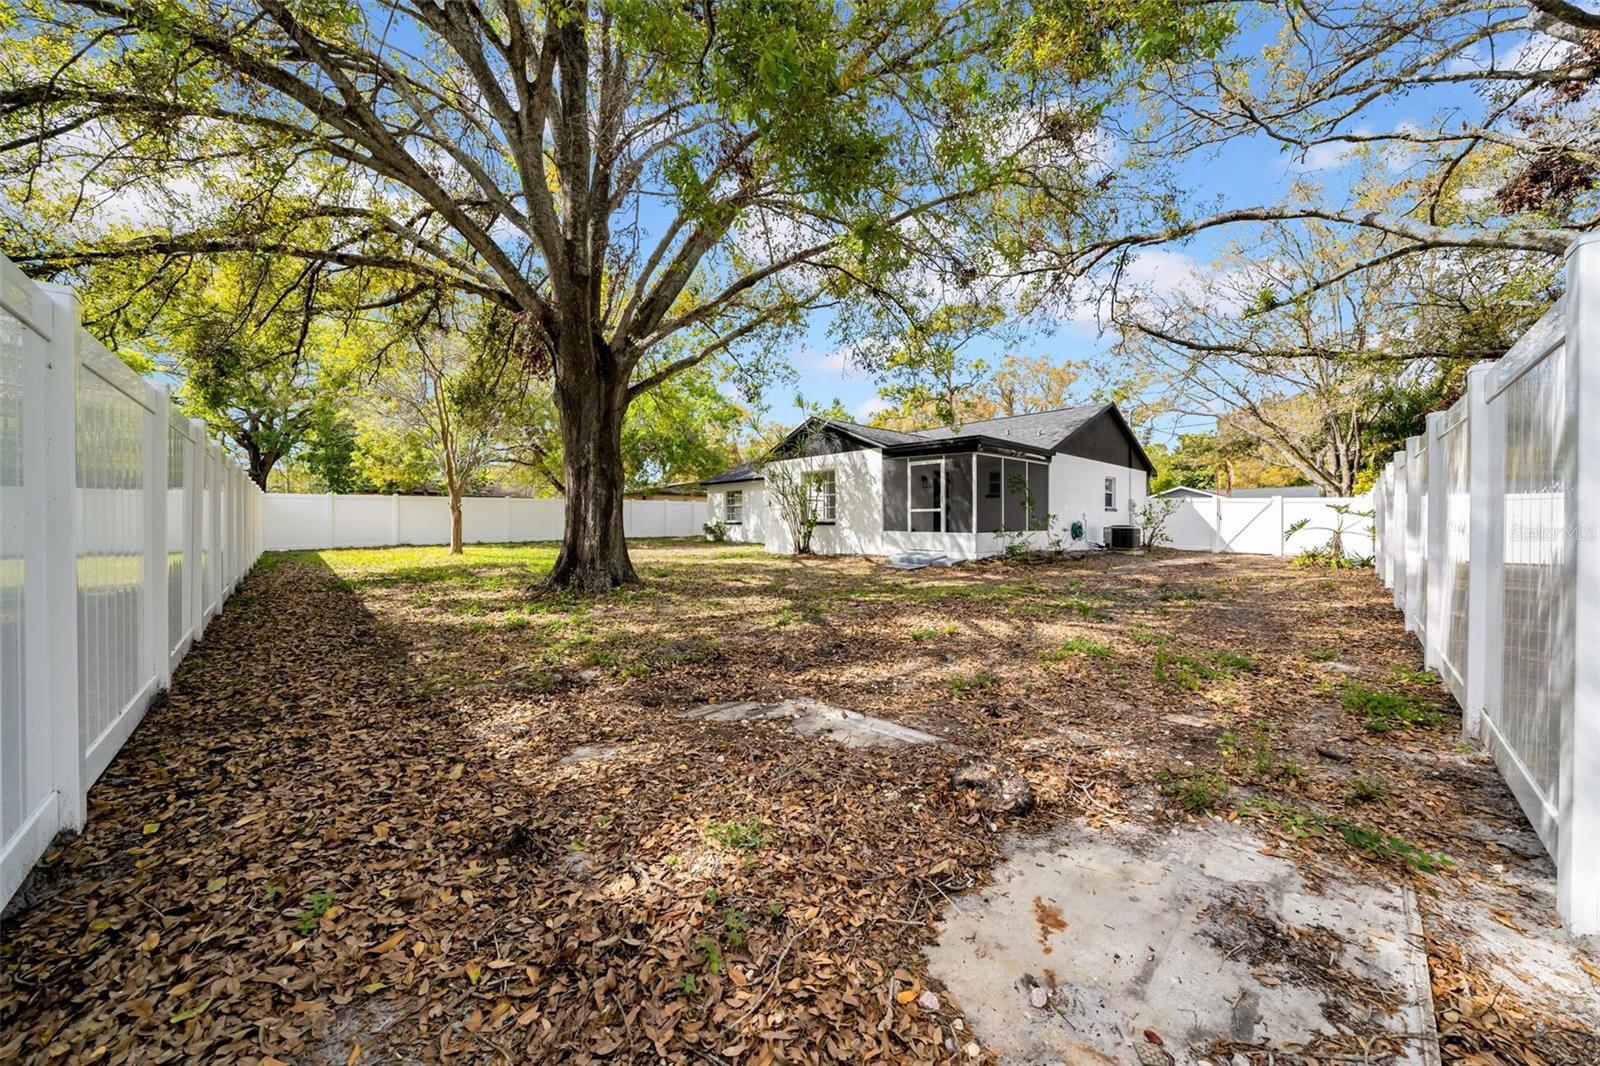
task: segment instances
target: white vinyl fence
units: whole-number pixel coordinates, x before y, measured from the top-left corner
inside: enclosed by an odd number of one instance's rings
[[[1289,556],[1328,546],[1335,530],[1341,530],[1345,554],[1356,559],[1374,555],[1372,507],[1371,497],[1289,497],[1279,496],[1261,497],[1183,499],[1164,525],[1169,547],[1181,550]],[[1342,517],[1335,508],[1350,507],[1351,513]]]
[[[355,495],[270,493],[261,496],[262,543],[264,550],[318,550],[336,548],[448,544],[450,537],[449,499],[439,496]],[[564,523],[564,503],[560,498],[468,497],[463,499],[463,540],[469,543],[498,543],[561,540]],[[624,531],[629,538],[700,536],[707,517],[705,501],[625,500],[624,505]]]
[[[78,300],[67,288],[36,285],[0,255],[0,906],[10,898],[59,829],[82,829],[86,815],[86,793],[139,722],[149,703],[259,554],[259,490],[204,435],[201,425],[176,415],[164,386],[142,379],[79,327]]]
[[[1375,489],[1378,546],[1375,565],[1435,667],[1462,707],[1465,733],[1486,745],[1558,868],[1558,909],[1575,933],[1600,933],[1600,233],[1576,242],[1567,257],[1567,295],[1498,361],[1472,368],[1466,394],[1450,411],[1429,415],[1425,435],[1414,437],[1387,468]]]

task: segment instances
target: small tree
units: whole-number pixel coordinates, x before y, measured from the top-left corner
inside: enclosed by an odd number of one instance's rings
[[[1371,510],[1357,510],[1352,504],[1337,504],[1330,506],[1334,516],[1332,525],[1312,526],[1309,518],[1300,519],[1288,525],[1285,531],[1285,539],[1305,529],[1325,531],[1330,533],[1330,540],[1324,548],[1301,553],[1299,560],[1308,563],[1322,564],[1335,569],[1367,565],[1370,559],[1355,559],[1347,554],[1343,538],[1348,533],[1371,532],[1371,525],[1363,527],[1359,524],[1374,517],[1375,512]]]
[[[420,334],[376,382],[381,404],[380,422],[426,453],[448,496],[451,516],[450,554],[463,553],[462,497],[467,489],[494,458],[494,387],[498,376],[486,357],[475,355],[466,335],[441,329]]]
[[[1172,541],[1166,530],[1166,524],[1182,502],[1172,497],[1150,497],[1134,509],[1133,516],[1141,531],[1142,543],[1149,548],[1155,548]]]
[[[806,474],[776,463],[764,463],[760,468],[764,483],[765,497],[793,537],[796,554],[811,554],[812,540],[819,518],[810,481]]]

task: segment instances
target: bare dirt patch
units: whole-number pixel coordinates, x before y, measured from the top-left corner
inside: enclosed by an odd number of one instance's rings
[[[928,970],[922,953],[952,900],[991,878],[1009,834],[1235,817],[1261,835],[1312,884],[1323,874],[1407,882],[1422,902],[1446,1059],[1493,1063],[1596,1061],[1582,960],[1555,932],[1546,859],[1508,845],[1524,827],[1516,805],[1482,757],[1454,751],[1455,719],[1370,573],[1309,573],[1269,559],[1151,556],[894,571],[860,559],[783,560],[746,548],[681,544],[638,548],[643,586],[597,601],[525,594],[554,553],[543,547],[471,547],[464,563],[432,548],[271,556],[257,569],[92,794],[89,830],[50,855],[50,896],[6,922],[0,957],[0,1059],[161,1057],[254,1062],[354,1052],[366,1059],[718,1061],[967,1059],[973,1029]],[[939,737],[944,743],[854,748],[792,731],[679,717],[696,705],[812,699]],[[1001,760],[1024,775],[1036,801],[1027,815],[998,814],[949,782],[959,760],[974,755]],[[1496,967],[1503,950],[1457,912],[1467,899],[1536,934],[1549,949],[1523,983]],[[1343,702],[1355,682],[1402,697],[1418,720],[1374,720]]]

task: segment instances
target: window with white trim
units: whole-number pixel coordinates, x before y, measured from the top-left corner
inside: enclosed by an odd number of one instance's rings
[[[1106,511],[1113,511],[1117,510],[1116,496],[1116,477],[1106,477],[1104,480],[1104,507]]]
[[[832,523],[836,521],[836,479],[834,470],[814,471],[805,475],[805,485],[807,504],[810,513],[818,523]]]
[[[725,493],[725,514],[724,523],[730,525],[742,523],[743,509],[743,494],[741,490],[733,490]]]

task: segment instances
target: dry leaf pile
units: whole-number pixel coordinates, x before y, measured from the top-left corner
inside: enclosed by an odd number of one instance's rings
[[[597,603],[527,595],[546,550],[474,547],[463,564],[432,548],[267,557],[92,792],[89,828],[36,870],[28,908],[6,922],[0,981],[0,1060],[241,1062],[472,1061],[907,1062],[985,1057],[952,999],[928,979],[920,953],[949,897],[984,881],[1009,832],[1040,832],[1071,817],[1096,822],[1181,817],[1157,791],[1161,772],[1218,763],[1219,737],[1269,721],[1275,756],[1300,768],[1280,778],[1224,759],[1230,802],[1309,869],[1328,862],[1414,882],[1425,896],[1448,900],[1463,876],[1491,883],[1495,864],[1532,862],[1504,852],[1480,827],[1514,827],[1520,815],[1491,770],[1452,750],[1451,726],[1366,735],[1309,652],[1326,646],[1376,676],[1416,658],[1369,574],[1309,575],[1272,560],[1232,559],[1167,569],[1106,559],[903,574],[851,559],[793,562],[742,549],[678,544],[636,551],[647,584]],[[1448,932],[1428,943],[1451,1060],[1535,1065],[1586,1051],[1569,1024],[1506,991],[1492,1004],[1470,947]],[[703,702],[807,696],[945,736],[939,746],[851,749],[774,726],[685,721],[676,712]],[[1339,811],[1354,772],[1384,774],[1389,796],[1359,811],[1363,822],[1457,861],[1433,876],[1298,831],[1239,802],[1256,793]],[[975,753],[1003,760],[1024,772],[1039,802],[1026,816],[992,815],[947,782],[960,757]],[[1235,651],[1253,664],[1184,688],[1151,669],[1155,648],[1189,660]],[[1523,920],[1543,920],[1536,902],[1518,901]],[[1103,651],[1061,650],[1091,640]]]

